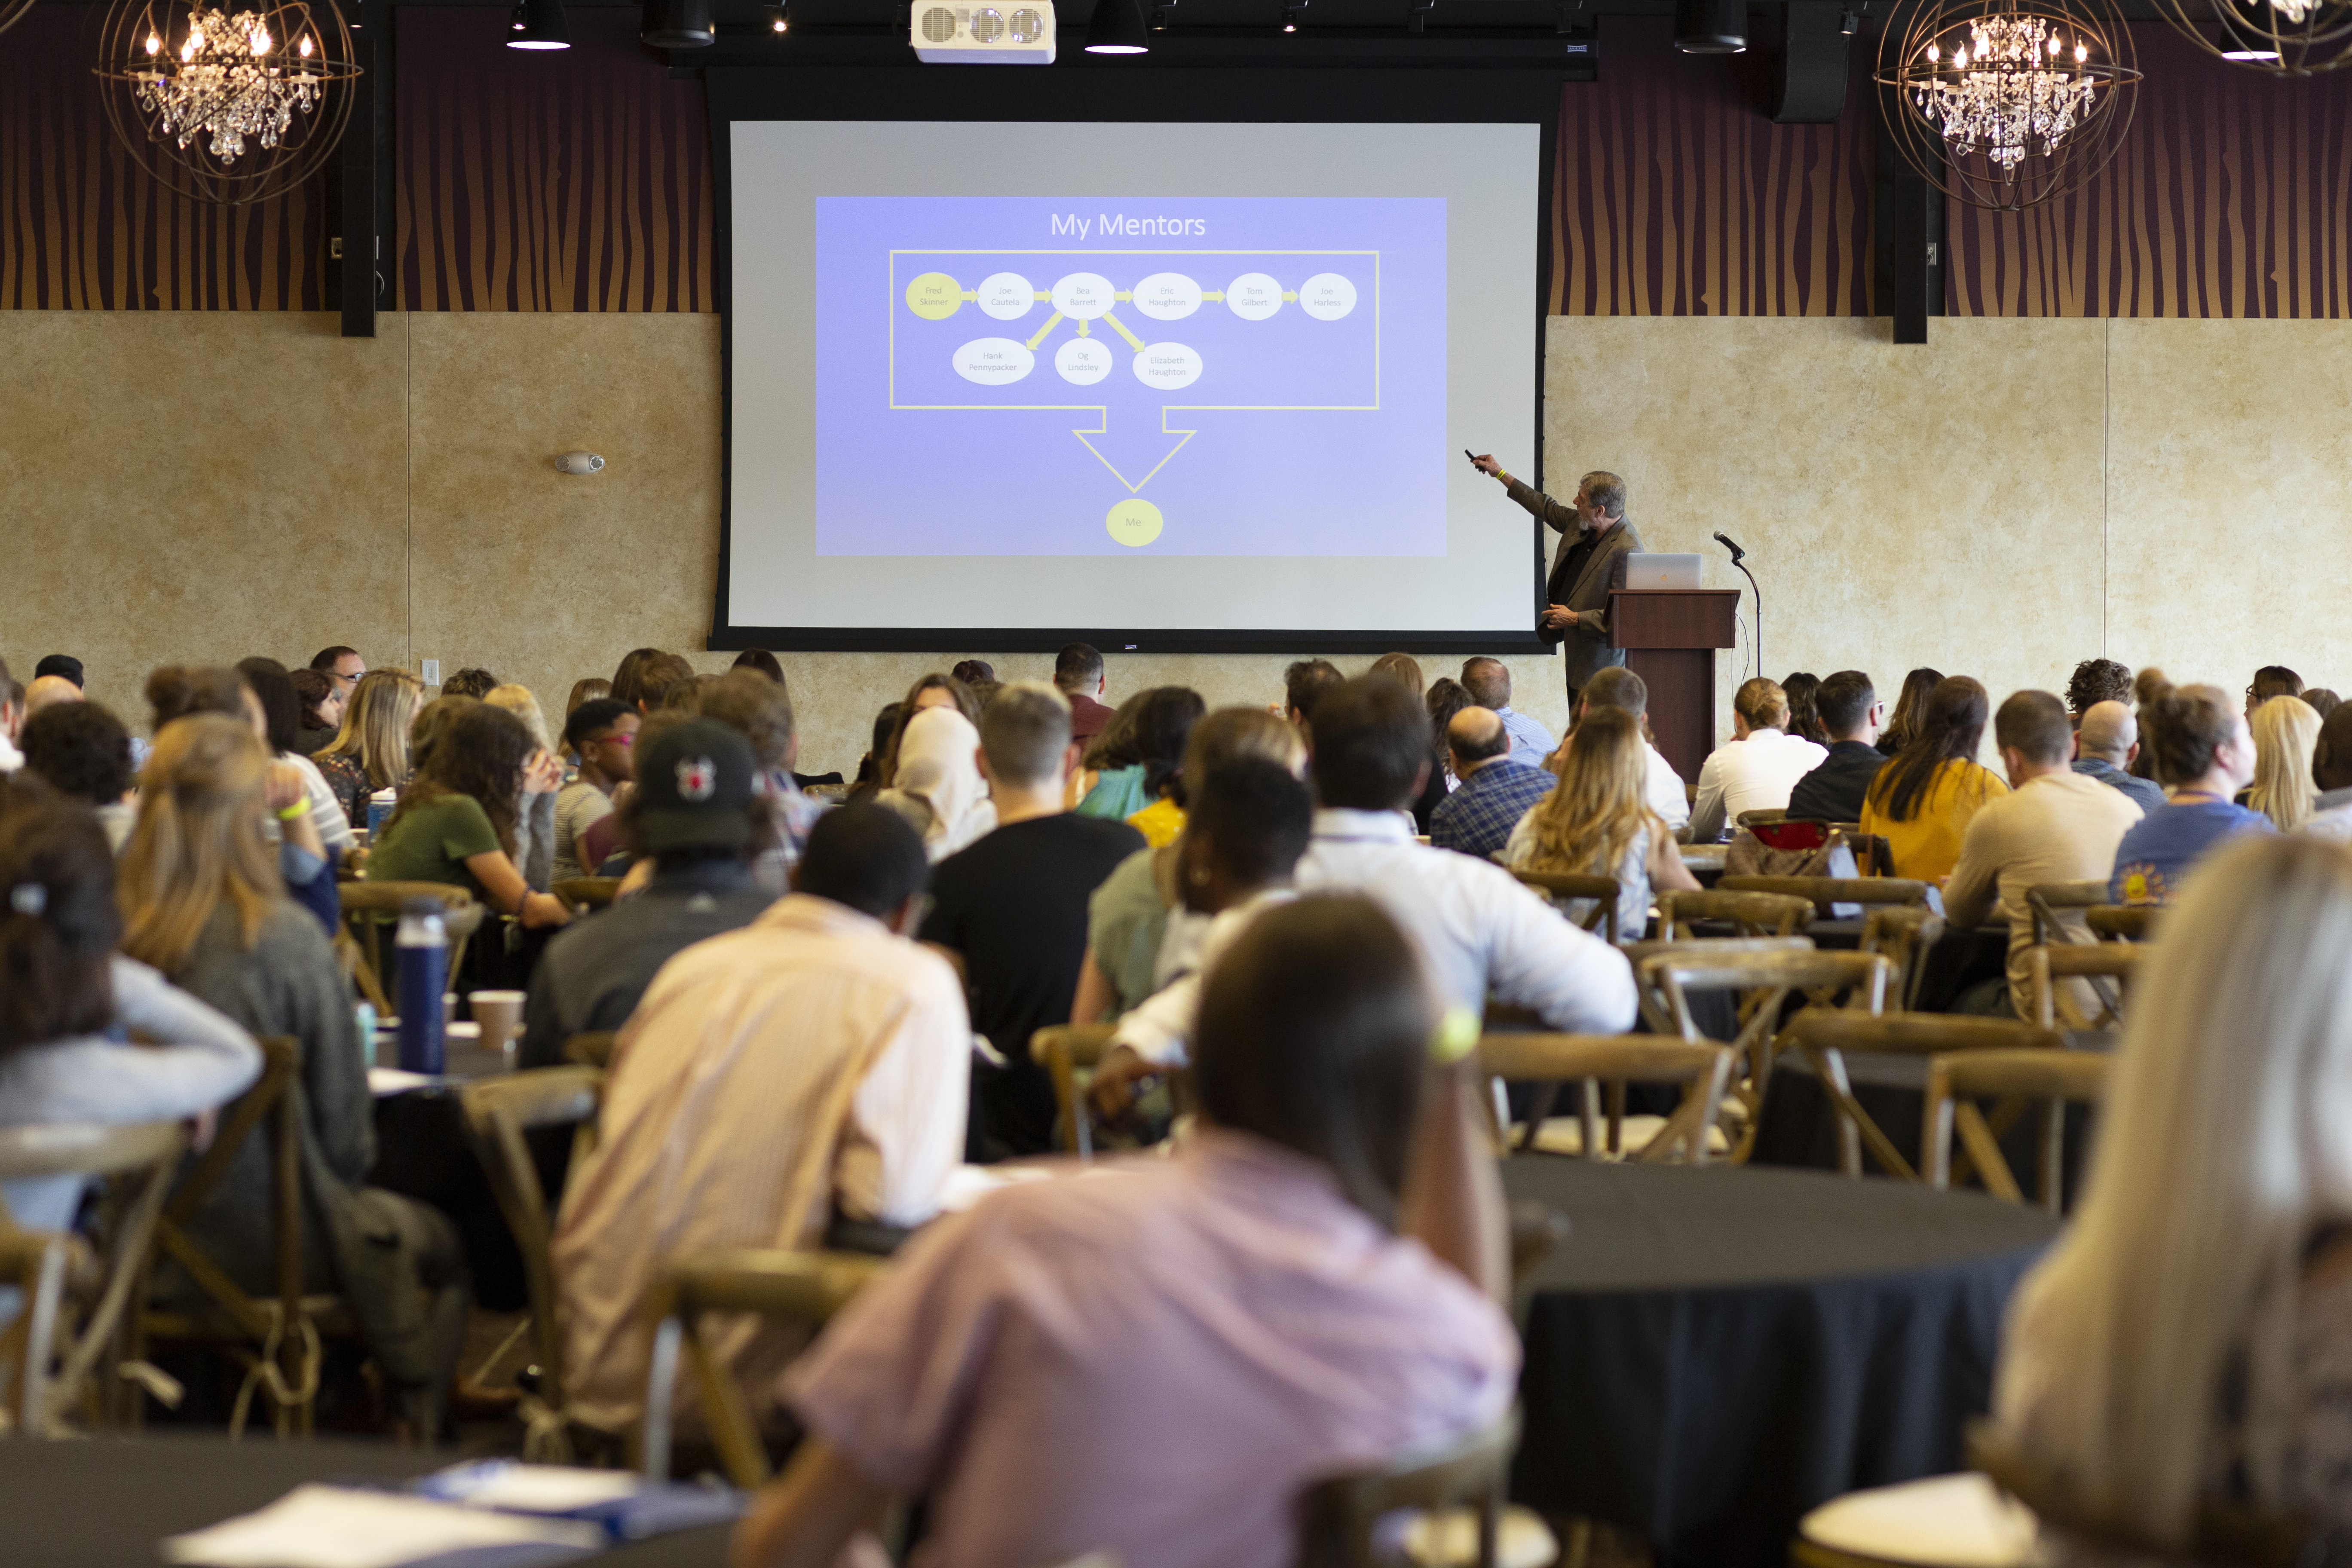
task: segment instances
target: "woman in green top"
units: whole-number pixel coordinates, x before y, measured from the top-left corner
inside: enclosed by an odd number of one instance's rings
[[[528,767],[539,747],[528,728],[509,711],[485,704],[471,704],[455,714],[433,744],[372,847],[367,870],[371,881],[415,880],[463,886],[483,903],[530,928],[561,925],[569,918],[563,905],[549,894],[531,891],[513,860],[518,813]]]

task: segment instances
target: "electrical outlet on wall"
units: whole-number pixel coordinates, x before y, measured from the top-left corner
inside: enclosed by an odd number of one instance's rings
[[[424,659],[422,663],[423,683],[429,687],[437,687],[441,684],[440,668],[440,661],[436,659]]]

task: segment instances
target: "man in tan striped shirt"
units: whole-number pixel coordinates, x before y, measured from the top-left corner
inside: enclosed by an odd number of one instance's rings
[[[638,1421],[646,1395],[651,1332],[638,1313],[642,1296],[664,1259],[719,1248],[818,1247],[835,1213],[905,1227],[929,1220],[965,1144],[971,1029],[961,987],[947,962],[908,941],[929,868],[919,839],[903,820],[882,807],[853,806],[826,815],[813,832],[792,893],[747,927],[686,948],[658,973],[617,1044],[601,1114],[599,1144],[567,1192],[552,1250],[565,1308],[570,1409],[580,1421],[617,1435]],[[775,1374],[802,1342],[790,1333],[743,1319],[711,1338],[718,1355],[735,1369],[757,1413],[772,1408]]]

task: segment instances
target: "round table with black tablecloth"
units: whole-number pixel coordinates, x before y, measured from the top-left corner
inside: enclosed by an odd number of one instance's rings
[[[117,1568],[159,1562],[158,1542],[265,1507],[303,1482],[395,1483],[446,1467],[457,1458],[383,1445],[329,1442],[280,1445],[257,1439],[236,1444],[215,1437],[156,1437],[133,1441],[0,1442],[0,1497],[7,1500],[4,1552],[7,1562],[47,1568]],[[687,1531],[615,1548],[591,1560],[617,1568],[717,1568],[725,1562],[730,1526],[719,1525]]]
[[[1525,1432],[1512,1479],[1516,1500],[1551,1515],[1582,1515],[1639,1530],[1654,1544],[1660,1567],[1778,1568],[1801,1514],[1841,1492],[1959,1468],[1964,1423],[1987,1408],[2003,1310],[2011,1292],[2057,1228],[2048,1215],[1970,1194],[1787,1170],[1611,1164],[1522,1154],[1504,1167],[1510,1197],[1539,1200],[1568,1215],[1575,1228],[1526,1284]]]

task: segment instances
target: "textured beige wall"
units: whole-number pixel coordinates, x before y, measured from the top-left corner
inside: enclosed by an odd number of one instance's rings
[[[375,341],[340,340],[330,316],[0,311],[0,648],[22,679],[43,652],[75,651],[90,663],[93,693],[135,720],[148,668],[265,652],[295,662],[326,642],[351,642],[376,662],[482,664],[559,706],[571,683],[641,643],[693,650],[709,629],[719,487],[719,328],[709,315],[386,314]],[[2257,663],[2289,662],[2316,682],[2352,686],[2352,625],[2333,611],[2334,568],[2352,490],[2352,432],[2332,415],[2352,399],[2352,323],[1938,320],[1926,349],[1889,345],[1885,323],[1842,319],[1560,319],[1549,323],[1546,468],[1558,487],[1591,466],[1623,473],[1646,545],[1702,552],[1710,585],[1745,586],[1707,535],[1718,527],[1747,545],[1766,595],[1766,672],[1864,667],[1890,692],[1914,663],[1979,675],[1999,696],[2023,684],[2060,688],[2075,660],[2099,652],[2241,688]],[[874,708],[954,655],[785,655],[811,771],[854,767]],[[1285,657],[1112,656],[1112,698],[1162,680],[1193,684],[1214,704],[1273,700]],[[1514,660],[1521,707],[1559,725],[1557,662]],[[572,447],[603,452],[611,467],[593,479],[557,474],[551,459]],[[1047,658],[976,650],[1007,678],[1045,673]],[[724,668],[730,655],[698,652],[698,668]],[[1735,658],[1719,661],[1726,715]]]

